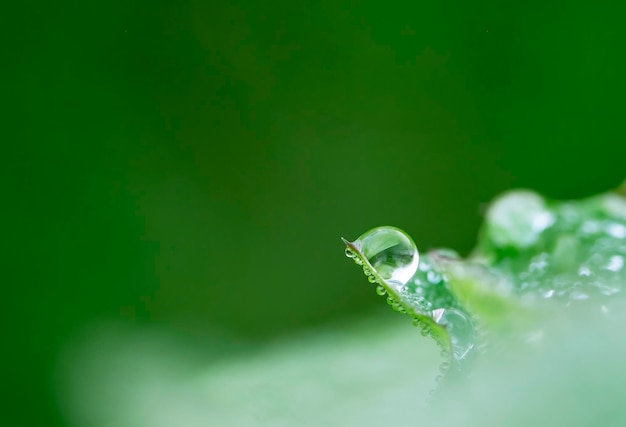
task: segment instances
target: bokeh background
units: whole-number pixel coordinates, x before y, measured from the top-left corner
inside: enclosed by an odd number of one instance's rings
[[[578,198],[615,187],[625,178],[624,100],[626,92],[623,20],[626,4],[614,2],[317,1],[237,1],[33,3],[7,12],[5,62],[12,75],[5,82],[4,184],[8,259],[4,284],[5,365],[6,389],[17,403],[12,409],[22,424],[65,425],[54,384],[62,350],[85,325],[107,319],[165,329],[213,357],[227,357],[267,345],[275,340],[368,315],[393,316],[344,255],[340,235],[353,240],[370,227],[389,224],[408,230],[421,250],[447,245],[467,254],[473,244],[485,204],[497,194],[512,187],[527,187],[553,198]]]

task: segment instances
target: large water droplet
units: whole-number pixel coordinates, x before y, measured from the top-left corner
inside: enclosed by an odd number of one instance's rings
[[[463,359],[474,346],[476,341],[474,328],[468,316],[456,309],[437,309],[432,312],[432,316],[436,323],[445,327],[450,337],[454,357],[458,360]]]
[[[555,222],[555,215],[547,207],[542,197],[529,191],[518,190],[507,193],[495,200],[491,205],[487,214],[486,226],[489,237],[497,247],[509,247],[528,248],[538,242],[541,233]]]
[[[416,272],[419,262],[419,255],[416,246],[410,237],[400,229],[389,226],[383,226],[371,230],[363,234],[355,242],[345,242],[348,248],[359,253],[367,260],[378,276],[390,284],[405,285]]]

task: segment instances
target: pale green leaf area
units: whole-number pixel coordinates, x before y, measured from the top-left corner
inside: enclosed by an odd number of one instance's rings
[[[251,348],[234,357],[203,363],[199,354],[181,349],[174,340],[158,331],[130,330],[117,325],[107,325],[90,328],[63,356],[60,370],[59,393],[65,413],[71,425],[100,427],[117,426],[155,427],[178,426],[342,426],[346,425],[375,426],[384,425],[388,420],[412,418],[417,413],[423,413],[427,396],[436,386],[437,371],[441,358],[434,343],[415,334],[414,328],[401,317],[376,315],[372,318],[277,342],[264,348]]]
[[[91,328],[71,342],[59,365],[58,398],[70,425],[99,427],[224,426],[381,426],[391,424],[453,426],[617,426],[626,425],[626,332],[626,303],[623,297],[626,280],[626,200],[618,193],[607,193],[580,201],[554,202],[528,191],[514,191],[499,197],[489,208],[475,251],[465,259],[448,249],[420,254],[411,237],[395,227],[377,227],[352,242],[346,240],[346,254],[364,269],[366,292],[376,290],[400,315],[388,313],[232,353],[216,347],[214,351],[230,357],[210,357],[211,351],[186,351],[161,331],[153,332],[112,325]]]

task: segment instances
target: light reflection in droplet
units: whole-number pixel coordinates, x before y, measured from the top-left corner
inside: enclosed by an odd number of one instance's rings
[[[348,248],[359,252],[369,263],[379,277],[389,284],[404,285],[411,279],[417,270],[419,262],[419,255],[416,246],[410,237],[400,229],[388,226],[383,226],[371,230],[363,234],[354,243],[346,242]],[[366,276],[373,274],[366,265],[364,269]]]
[[[626,238],[626,226],[623,225],[618,223],[610,223],[606,228],[606,232],[613,237],[620,239]]]
[[[609,261],[607,267],[606,265],[606,269],[611,271],[616,272],[622,269],[624,265],[624,259],[623,257],[618,255],[614,255],[609,258]]]

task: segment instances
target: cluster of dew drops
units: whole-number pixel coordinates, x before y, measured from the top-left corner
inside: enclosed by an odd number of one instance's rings
[[[382,296],[387,295],[387,302],[396,312],[407,313],[407,306],[412,309],[410,313],[414,325],[418,327],[423,336],[432,336],[441,349],[441,355],[444,360],[440,366],[441,375],[436,378],[440,383],[453,364],[457,366],[458,362],[464,358],[474,346],[476,339],[474,327],[467,314],[462,311],[457,302],[445,285],[443,276],[435,271],[427,256],[420,258],[416,246],[407,234],[397,228],[388,226],[376,228],[365,233],[354,242],[346,242],[346,256],[352,259],[361,266],[369,282],[376,284],[376,293]],[[431,328],[433,323],[445,329],[449,342],[442,341],[442,337],[437,335]],[[391,289],[398,297],[390,296],[387,289]]]
[[[519,293],[534,298],[560,301],[567,306],[588,301],[599,302],[600,310],[606,314],[608,310],[605,304],[613,296],[622,292],[626,277],[626,198],[613,194],[609,194],[587,200],[564,202],[545,207],[533,216],[550,217],[549,226],[537,231],[535,236],[531,229],[526,235],[531,237],[531,244],[518,253],[514,261],[496,251],[496,259],[492,266],[506,274],[515,285]],[[531,216],[528,223],[533,223],[535,219]]]

